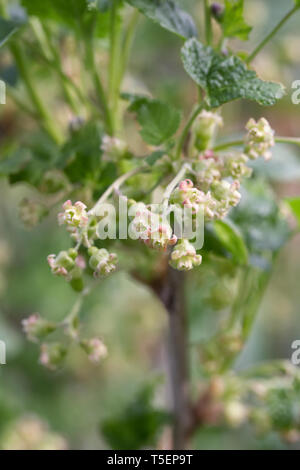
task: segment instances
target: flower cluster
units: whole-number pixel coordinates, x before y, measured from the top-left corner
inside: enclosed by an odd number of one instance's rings
[[[40,350],[40,358],[39,362],[45,367],[51,370],[55,370],[63,364],[68,352],[70,342],[78,343],[87,354],[90,361],[96,363],[107,356],[107,349],[103,341],[97,338],[80,339],[80,327],[78,315],[69,314],[63,322],[57,323],[51,322],[43,318],[38,314],[33,314],[22,321],[23,330],[29,340],[37,343],[41,343]],[[68,338],[68,342],[63,341],[49,342],[41,342],[53,333],[58,334],[60,330]]]
[[[223,175],[226,176],[231,177],[234,179],[240,180],[243,178],[249,178],[252,173],[252,169],[247,166],[248,158],[246,154],[237,152],[227,155],[224,159],[224,166]]]
[[[222,175],[221,171],[222,171],[222,163],[220,159],[216,156],[212,150],[207,150],[198,156],[198,160],[194,163],[194,167],[196,172],[197,182],[203,191],[207,191],[212,183],[216,180],[220,179]]]
[[[116,270],[117,255],[113,253],[109,253],[105,248],[98,249],[97,247],[91,247],[88,251],[90,256],[89,261],[89,265],[93,271],[96,278],[100,277],[104,277],[108,275]]]
[[[142,203],[134,204],[134,216],[130,226],[130,235],[140,240],[148,246],[157,250],[166,250],[168,246],[172,246],[176,244],[177,238],[174,234],[171,226],[162,213],[152,211],[152,210]]]
[[[212,218],[215,205],[215,202],[212,198],[210,193],[205,193],[195,188],[193,182],[189,179],[181,181],[179,185],[173,192],[169,201],[173,204],[185,207],[192,210],[192,214],[197,214],[201,210],[207,218]]]
[[[113,253],[109,253],[105,248],[99,249],[93,245],[96,238],[97,218],[86,211],[86,205],[79,201],[74,204],[69,200],[63,204],[64,211],[58,215],[59,224],[63,224],[67,225],[67,229],[71,234],[72,239],[76,242],[75,248],[71,248],[67,251],[61,251],[58,255],[50,254],[47,259],[53,275],[64,277],[76,291],[82,291],[84,287],[83,278],[83,274],[88,264],[94,273],[94,277],[103,277],[116,270],[117,255]],[[83,254],[79,254],[79,250],[82,244],[87,249]]]
[[[261,156],[265,158],[265,160],[269,160],[272,156],[270,149],[275,145],[275,141],[274,136],[275,133],[268,122],[265,118],[261,118],[257,123],[254,119],[250,119],[246,127],[248,133],[245,138],[245,153],[248,155],[250,159],[254,160]]]
[[[78,201],[73,205],[71,201],[67,200],[63,205],[64,212],[58,213],[58,219],[59,225],[65,224],[69,228],[71,232],[79,228],[85,228],[87,225],[89,220],[88,215],[86,211],[86,205],[80,201]]]
[[[189,241],[185,239],[181,239],[176,246],[173,251],[171,255],[171,266],[181,271],[186,271],[190,270],[194,267],[200,265],[202,261],[202,256],[197,254],[195,249],[193,245]]]
[[[237,180],[231,183],[225,179],[220,181],[216,181],[212,184],[211,189],[212,194],[215,201],[214,217],[219,219],[225,217],[230,209],[231,208],[236,206],[240,202],[241,196],[238,190],[240,188],[240,184]]]

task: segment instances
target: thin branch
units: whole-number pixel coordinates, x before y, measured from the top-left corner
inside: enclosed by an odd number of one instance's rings
[[[98,208],[112,195],[114,191],[118,190],[128,179],[137,174],[148,170],[147,166],[141,166],[133,169],[122,175],[114,181],[114,183],[107,188],[107,189],[102,195],[94,206],[89,212],[90,215],[96,215],[97,213]]]
[[[246,61],[249,65],[253,60],[258,54],[265,46],[275,35],[290,18],[300,7],[300,4],[296,4],[283,18],[273,29],[262,41],[248,57]]]
[[[240,147],[244,145],[244,141],[242,140],[236,140],[234,141],[227,142],[218,145],[213,148],[214,151],[218,151],[233,147]],[[288,144],[300,146],[300,138],[286,137],[280,137],[280,136],[275,138],[275,142],[278,143],[284,144]]]

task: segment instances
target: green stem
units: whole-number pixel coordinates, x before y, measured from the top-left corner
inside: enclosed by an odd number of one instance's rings
[[[121,49],[121,35],[122,31],[121,24],[118,17],[118,4],[119,0],[112,0],[110,23],[110,52],[109,75],[109,101],[112,124],[112,131],[115,135],[119,127],[119,108],[120,78],[121,74],[120,70],[122,70]]]
[[[114,181],[114,183],[107,188],[107,189],[102,195],[94,206],[89,212],[90,215],[96,215],[97,213],[98,208],[110,197],[114,191],[118,190],[126,181],[137,174],[147,170],[147,165],[143,165],[141,166],[133,169],[122,175]]]
[[[273,29],[262,41],[249,56],[246,61],[249,65],[253,60],[264,47],[274,36],[282,27],[297,10],[299,10],[300,6],[299,4],[295,6],[283,17],[283,18]]]
[[[181,154],[187,137],[190,129],[194,121],[205,105],[201,104],[195,107],[190,116],[179,138],[175,154],[175,158],[176,160],[180,159]]]
[[[235,147],[239,147],[244,145],[244,141],[242,140],[234,140],[236,141],[232,141],[221,144],[214,147],[213,150],[216,151],[224,150],[228,148]],[[295,145],[300,146],[300,138],[284,137],[276,137],[275,140],[276,143],[287,144]]]
[[[15,42],[11,42],[10,49],[13,55],[18,68],[20,74],[22,78],[27,91],[29,97],[36,111],[42,122],[43,127],[49,135],[56,143],[60,144],[63,140],[63,138],[57,127],[55,126],[54,121],[48,112],[36,89],[36,86],[33,80],[33,78],[29,73],[29,67],[27,63],[26,58],[22,49],[19,44]]]
[[[135,8],[130,19],[124,39],[124,44],[122,52],[122,65],[120,73],[119,83],[121,84],[123,78],[125,74],[128,63],[133,42],[136,28],[138,22],[139,16],[139,11]]]
[[[300,146],[300,138],[281,137],[278,137],[274,140],[278,143],[287,144],[291,144]]]
[[[43,25],[39,22],[41,30],[45,38],[45,44],[48,48],[52,56],[56,72],[61,82],[61,86],[67,102],[68,102],[71,108],[76,115],[79,115],[80,113],[78,105],[70,91],[69,83],[71,82],[70,80],[66,81],[64,75],[61,58],[57,48],[54,45],[52,41],[52,37],[51,33],[48,28],[45,24]]]
[[[86,294],[84,291],[77,299],[74,304],[71,310],[67,316],[65,318],[62,323],[62,325],[67,325],[71,323],[78,315],[82,306],[84,297]]]
[[[86,104],[87,98],[77,84],[70,79],[63,71],[62,69],[58,69],[56,64],[54,63],[53,59],[48,58],[41,50],[35,47],[35,49],[33,46],[30,42],[25,39],[24,40],[24,44],[28,46],[31,50],[33,53],[38,55],[38,59],[41,60],[50,67],[58,73],[61,79],[62,80],[72,88],[74,93],[77,95],[77,98],[83,105]],[[92,104],[96,109],[96,105],[90,101],[91,106]]]
[[[210,4],[209,0],[204,0],[204,4],[205,22],[205,33],[207,45],[211,45],[212,41],[212,30],[211,15]]]
[[[106,97],[102,83],[99,75],[97,70],[97,66],[95,61],[94,46],[94,42],[93,33],[91,32],[90,36],[85,38],[85,44],[86,62],[87,68],[91,75],[101,108],[102,108],[107,132],[112,135],[113,131],[112,122],[110,113],[107,102]]]

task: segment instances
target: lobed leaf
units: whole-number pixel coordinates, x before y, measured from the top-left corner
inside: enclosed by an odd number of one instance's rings
[[[145,142],[151,145],[160,145],[166,141],[176,133],[180,124],[181,114],[176,108],[166,103],[143,96],[135,95],[125,95],[124,93],[123,97],[131,101],[131,104],[129,110],[137,114],[137,119],[141,127],[140,133]]]
[[[235,56],[226,57],[217,53],[210,47],[204,46],[197,39],[193,38],[186,42],[182,50],[182,59],[185,70],[198,85],[206,91],[206,100],[209,106],[216,108],[226,103],[240,98],[252,100],[264,106],[274,105],[278,99],[282,98],[284,94],[284,89],[282,85],[276,83],[264,81],[258,78],[255,72],[247,68],[246,64],[239,58]]]
[[[244,16],[244,0],[225,0],[225,7],[224,14],[220,21],[223,31],[224,37],[230,38],[234,37],[243,40],[248,40],[252,27],[248,25],[245,21]]]

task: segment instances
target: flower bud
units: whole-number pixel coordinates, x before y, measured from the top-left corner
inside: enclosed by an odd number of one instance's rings
[[[67,200],[63,205],[64,212],[58,214],[58,219],[59,225],[65,224],[71,228],[82,228],[87,226],[89,220],[88,215],[86,211],[86,205],[78,200],[73,206],[71,200]]]
[[[135,212],[134,217],[131,223],[130,231],[134,231],[134,235],[149,247],[159,250],[166,250],[168,246],[172,246],[177,243],[177,238],[173,233],[172,227],[160,212],[153,212],[143,203],[134,204]]]
[[[192,211],[195,215],[199,211],[201,203],[203,203],[204,197],[204,193],[196,188],[191,180],[187,179],[182,181],[179,185],[173,192],[169,201],[174,204],[179,204],[192,209]]]
[[[222,17],[223,19],[225,9],[224,6],[216,2],[213,2],[211,6],[211,13],[214,18],[218,21],[222,20]]]
[[[178,243],[173,251],[171,255],[171,259],[170,263],[172,267],[181,271],[186,271],[190,270],[194,267],[200,265],[202,261],[202,256],[196,254],[196,251],[193,245],[186,239],[181,239]]]
[[[192,128],[192,144],[197,150],[201,152],[211,147],[213,137],[217,128],[223,125],[223,121],[221,117],[216,113],[204,110],[198,115],[195,121]]]
[[[52,254],[47,257],[48,263],[50,267],[53,274],[55,275],[64,277],[70,280],[70,274],[75,266],[75,260],[77,256],[77,251],[73,249],[68,250],[70,251],[61,251],[57,256]]]
[[[254,160],[261,156],[265,158],[265,160],[269,160],[272,156],[270,149],[275,145],[274,130],[270,126],[268,122],[265,118],[261,118],[257,123],[254,119],[250,119],[245,128],[249,131],[245,138],[245,153],[248,155],[250,159]]]
[[[231,207],[235,207],[240,202],[241,196],[238,190],[241,184],[237,181],[231,183],[225,180],[221,180],[213,183],[211,187],[212,195],[216,201],[215,216],[218,218],[222,218],[227,215],[228,212]]]
[[[36,342],[41,339],[47,336],[56,330],[56,325],[53,323],[41,318],[39,314],[33,314],[27,318],[22,320],[22,324],[23,330],[30,341]]]
[[[174,246],[177,242],[177,237],[173,233],[171,226],[167,223],[162,222],[157,229],[151,230],[151,228],[148,232],[148,237],[144,240],[144,243],[152,248],[159,250],[166,250],[168,246]]]
[[[21,220],[26,228],[31,229],[35,227],[47,216],[49,212],[47,208],[44,204],[25,198],[20,202],[19,209],[19,216]]]
[[[80,344],[82,348],[87,354],[90,361],[94,363],[98,363],[99,361],[107,356],[107,348],[103,342],[98,338],[90,338],[92,339],[82,340]]]
[[[67,348],[60,343],[45,343],[41,345],[41,352],[39,360],[41,364],[51,370],[55,370],[61,365],[65,358],[67,353]]]
[[[247,166],[248,158],[245,154],[241,153],[235,153],[237,154],[232,154],[225,157],[224,162],[224,167],[225,177],[229,176],[235,179],[240,179],[244,177],[246,178],[250,177],[252,173],[252,169]]]
[[[94,272],[94,277],[103,277],[108,275],[116,270],[117,255],[113,253],[109,253],[105,248],[99,249],[95,247],[91,247],[88,251],[90,257],[89,261],[89,265]]]
[[[212,151],[206,151],[205,153],[200,155],[199,159],[194,166],[197,177],[197,181],[203,191],[208,190],[210,186],[215,180],[219,180],[221,177],[221,163],[218,158],[214,155]]]

